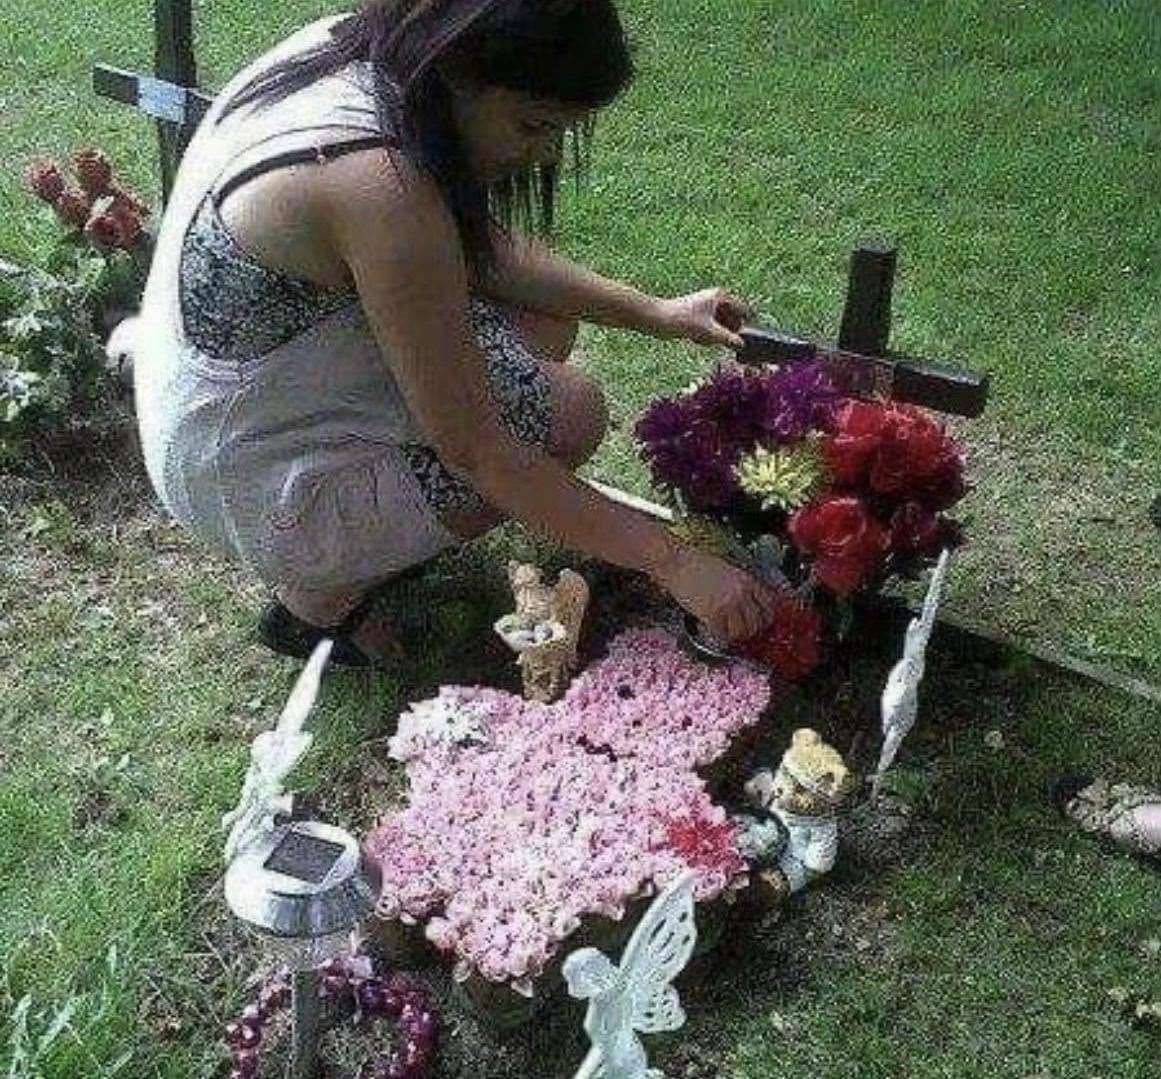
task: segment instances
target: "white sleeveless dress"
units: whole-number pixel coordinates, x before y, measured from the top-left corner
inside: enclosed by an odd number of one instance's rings
[[[216,211],[223,190],[294,155],[332,157],[335,149],[380,143],[369,63],[357,63],[269,105],[244,106],[217,123],[223,105],[268,65],[324,41],[342,14],[309,24],[243,70],[224,87],[187,148],[165,211],[133,341],[136,408],[146,469],[160,499],[175,518],[221,551],[244,560],[269,584],[321,590],[368,587],[458,542],[440,521],[440,512],[483,508],[478,496],[424,444],[352,288],[330,289],[264,266],[240,249]],[[544,447],[552,424],[548,379],[496,306],[473,296],[472,324],[488,361],[489,384],[502,419],[518,438]]]

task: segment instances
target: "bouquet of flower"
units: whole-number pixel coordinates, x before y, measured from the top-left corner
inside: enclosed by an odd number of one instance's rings
[[[826,631],[838,632],[854,593],[878,590],[893,575],[911,577],[944,549],[962,543],[961,527],[946,514],[967,492],[962,450],[937,422],[919,409],[893,402],[848,398],[839,392],[820,363],[806,363],[777,368],[724,370],[679,396],[655,400],[635,428],[655,483],[678,507],[674,530],[682,539],[725,557],[777,572],[788,584],[772,627],[742,649],[791,680],[799,680],[818,665]]]
[[[38,198],[52,207],[61,223],[80,234],[99,250],[134,250],[145,238],[145,218],[150,216],[150,209],[137,194],[114,179],[113,168],[106,155],[98,149],[86,147],[73,156],[72,168],[76,178],[76,184],[68,183],[56,162],[50,159],[38,159],[29,164],[24,173],[26,186]]]

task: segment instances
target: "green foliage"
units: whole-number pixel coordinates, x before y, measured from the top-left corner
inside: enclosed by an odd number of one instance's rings
[[[21,458],[32,440],[73,425],[99,423],[101,407],[111,401],[111,385],[104,364],[104,311],[134,305],[141,292],[141,270],[131,255],[121,251],[101,253],[77,237],[66,237],[54,248],[44,266],[18,267],[0,263],[0,464]]]

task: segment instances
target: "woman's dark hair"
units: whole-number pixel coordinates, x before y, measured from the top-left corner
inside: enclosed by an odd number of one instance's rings
[[[442,71],[460,71],[485,86],[508,89],[582,110],[588,115],[572,129],[573,169],[578,172],[593,129],[592,112],[614,100],[632,78],[632,62],[614,0],[368,0],[351,16],[332,27],[330,41],[267,69],[227,103],[218,120],[244,104],[274,102],[356,61],[370,61],[374,74],[377,120],[388,150],[403,153],[425,167],[440,187],[457,225],[467,262],[478,277],[486,277],[494,263],[493,224],[508,230],[516,219],[529,226],[550,230],[559,171],[556,164],[532,166],[505,180],[487,186],[472,177],[452,118],[451,95]]]

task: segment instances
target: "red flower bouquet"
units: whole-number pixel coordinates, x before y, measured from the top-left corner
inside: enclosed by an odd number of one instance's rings
[[[26,188],[39,199],[52,206],[58,218],[68,229],[77,231],[100,251],[133,250],[141,243],[145,230],[145,219],[150,216],[149,207],[137,194],[115,180],[112,164],[100,149],[86,148],[77,151],[72,160],[72,169],[77,181],[76,185],[67,185],[59,165],[50,159],[38,159],[30,163],[24,173]]]
[[[636,433],[656,484],[678,508],[675,532],[695,542],[714,536],[717,551],[755,550],[755,544],[775,542],[781,554],[777,568],[789,585],[773,627],[742,649],[792,681],[804,677],[819,663],[829,615],[860,591],[875,591],[893,575],[911,576],[963,539],[959,524],[944,515],[968,492],[962,450],[937,422],[919,409],[892,402],[846,398],[838,392],[820,364],[808,363],[776,368],[719,372],[703,385],[677,397],[656,400],[637,423]]]

